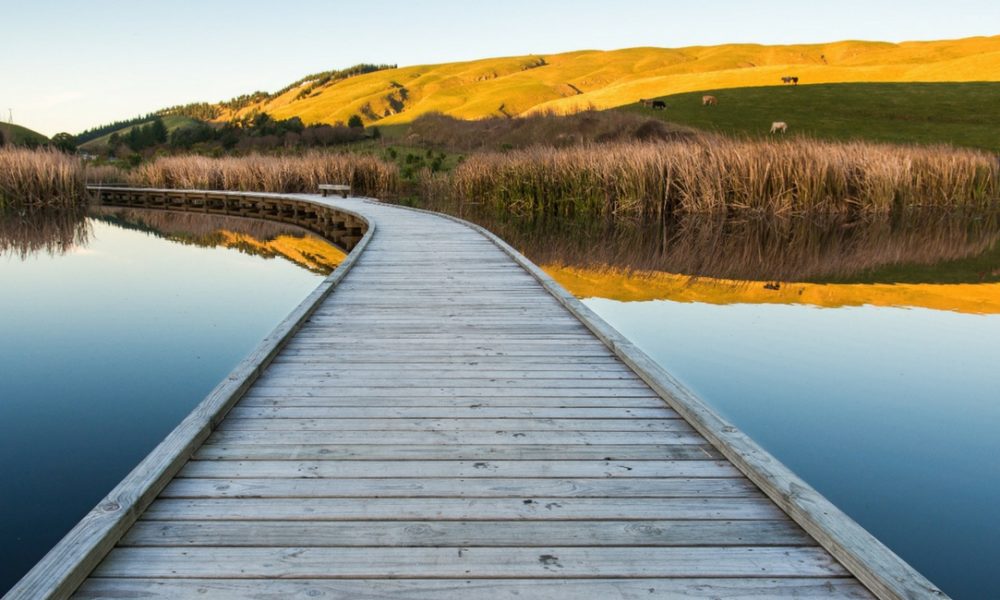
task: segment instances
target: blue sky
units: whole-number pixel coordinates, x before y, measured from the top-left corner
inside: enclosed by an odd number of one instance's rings
[[[985,0],[911,0],[907,2],[876,0],[775,0],[757,3],[744,0],[614,0],[462,2],[452,0],[351,2],[306,0],[278,2],[218,0],[179,0],[159,3],[112,0],[0,0],[0,114],[5,122],[12,108],[14,121],[50,135],[59,131],[77,132],[88,127],[179,103],[221,100],[258,89],[273,91],[309,73],[364,62],[383,62],[410,65],[507,55],[640,46],[670,47],[731,42],[794,43],[858,39],[900,41],[1000,34],[1000,2]]]

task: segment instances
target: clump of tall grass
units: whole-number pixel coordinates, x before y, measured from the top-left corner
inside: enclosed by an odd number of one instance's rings
[[[87,165],[85,171],[85,178],[88,185],[96,184],[109,183],[121,184],[128,182],[128,176],[127,172],[120,168],[112,165]]]
[[[55,150],[37,150],[9,147],[0,148],[0,209],[31,209],[76,207],[86,200],[84,170],[79,159]]]
[[[381,197],[392,196],[398,185],[398,167],[368,155],[308,153],[300,156],[273,156],[251,155],[239,157],[212,158],[199,156],[164,157],[138,167],[130,175],[130,182],[135,185],[164,188],[278,192],[282,193],[315,193],[320,183],[339,183],[351,185],[355,193]]]
[[[593,145],[561,149],[539,147],[500,153],[474,153],[455,169],[447,180],[425,181],[424,187],[449,196],[452,203],[482,203],[500,211],[523,215],[648,218],[678,213],[715,213],[756,212],[780,214],[830,213],[873,214],[911,207],[984,208],[1000,206],[1000,169],[996,155],[947,147],[894,146],[864,143],[837,143],[808,140],[756,141],[708,137],[698,141]]]

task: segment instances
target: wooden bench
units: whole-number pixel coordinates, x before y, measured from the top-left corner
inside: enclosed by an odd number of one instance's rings
[[[352,188],[348,185],[334,184],[320,184],[319,189],[324,197],[328,196],[329,193],[339,193],[343,198],[347,198]]]

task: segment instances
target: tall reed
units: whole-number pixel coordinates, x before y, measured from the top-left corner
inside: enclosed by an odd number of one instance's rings
[[[1000,167],[996,155],[947,147],[917,147],[856,143],[831,143],[808,140],[754,141],[711,137],[695,142],[639,143],[596,145],[563,149],[533,148],[503,153],[473,153],[445,180],[425,181],[423,187],[448,196],[456,203],[484,203],[498,210],[524,215],[650,218],[675,213],[765,212],[779,214],[829,213],[880,214],[899,208],[922,206],[981,209],[1000,205]]]
[[[21,148],[5,147],[0,149],[0,210],[11,209],[70,208],[85,202],[85,181],[82,164],[79,159],[54,150],[32,150]]]
[[[309,153],[301,156],[272,156],[252,155],[240,157],[211,158],[199,156],[164,157],[140,166],[131,173],[130,180],[132,184],[162,188],[261,191],[284,193],[316,192],[320,183],[341,183],[351,185],[355,193],[383,197],[394,195],[398,184],[398,167],[368,155]]]

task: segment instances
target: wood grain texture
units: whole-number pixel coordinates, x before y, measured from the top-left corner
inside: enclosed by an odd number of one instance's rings
[[[188,600],[210,598],[214,600],[370,600],[548,600],[560,598],[579,600],[687,600],[711,598],[734,600],[794,599],[799,600],[868,599],[871,595],[854,579],[832,578],[755,578],[699,579],[682,578],[592,579],[586,580],[536,579],[406,580],[402,579],[336,580],[301,579],[293,580],[259,579],[229,580],[195,579],[119,579],[93,578],[87,581],[75,598],[82,600],[105,600],[125,598],[142,598],[150,600]]]
[[[744,546],[815,546],[815,541],[787,519],[774,520],[714,521],[710,520],[534,521],[319,521],[293,522],[249,521],[138,521],[121,541],[121,546],[292,547],[390,546],[407,547],[464,547],[619,546],[730,546],[735,543]]]
[[[822,549],[803,547],[731,547],[705,547],[619,547],[614,549],[566,547],[519,548],[515,547],[413,548],[383,547],[355,548],[276,547],[268,548],[228,548],[223,553],[213,548],[191,547],[173,548],[145,547],[115,548],[93,574],[98,577],[286,578],[424,577],[461,579],[519,577],[550,578],[639,577],[835,577],[847,575],[846,570]]]

